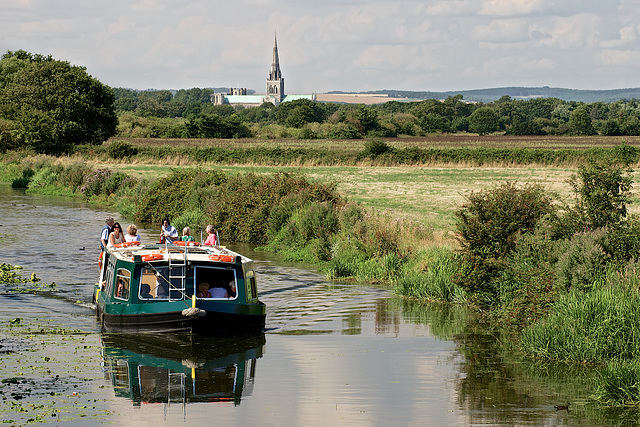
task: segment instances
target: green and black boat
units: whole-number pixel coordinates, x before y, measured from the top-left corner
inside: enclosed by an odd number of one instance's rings
[[[176,242],[156,245],[141,245],[125,243],[107,248],[102,252],[99,260],[100,276],[93,295],[97,315],[104,332],[158,333],[171,332],[182,332],[204,334],[219,334],[245,332],[262,332],[265,325],[265,305],[259,301],[253,260],[223,247],[203,247],[194,242]]]

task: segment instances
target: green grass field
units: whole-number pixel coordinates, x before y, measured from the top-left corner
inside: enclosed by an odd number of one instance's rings
[[[573,195],[567,181],[576,170],[577,165],[549,166],[528,165],[512,166],[499,165],[476,167],[460,164],[380,167],[363,165],[317,166],[310,165],[298,166],[230,165],[196,164],[191,160],[176,156],[162,160],[162,164],[139,163],[122,161],[97,162],[88,161],[95,167],[113,168],[138,177],[157,178],[168,174],[172,168],[190,167],[215,168],[231,174],[249,172],[270,174],[280,171],[292,171],[302,173],[311,180],[322,182],[337,182],[339,192],[350,199],[397,217],[413,219],[435,230],[449,231],[453,229],[455,211],[464,201],[468,192],[483,190],[507,181],[540,184],[547,190],[557,195],[558,200],[571,204]],[[640,137],[578,137],[556,136],[515,137],[502,135],[479,136],[470,134],[433,136],[422,138],[397,138],[389,140],[388,144],[395,148],[418,147],[422,148],[435,147],[443,148],[466,147],[567,149],[582,150],[597,147],[613,147],[624,141],[627,145],[640,146]],[[337,151],[350,152],[362,150],[366,140],[262,140],[254,139],[224,140],[206,139],[202,140],[168,139],[127,139],[134,146],[215,146],[231,148],[275,147],[284,149],[301,148],[320,148]],[[640,190],[634,192],[634,203],[629,206],[629,212],[640,213]],[[640,165],[632,165],[636,169],[640,169]],[[635,174],[636,183],[640,176]]]

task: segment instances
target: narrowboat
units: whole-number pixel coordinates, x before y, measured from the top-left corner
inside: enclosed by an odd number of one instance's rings
[[[103,249],[99,259],[100,276],[93,295],[96,311],[102,330],[106,332],[154,333],[179,332],[202,334],[217,334],[264,331],[266,306],[259,301],[253,260],[221,246],[201,246],[194,242],[168,242],[163,244],[147,245],[125,243]]]

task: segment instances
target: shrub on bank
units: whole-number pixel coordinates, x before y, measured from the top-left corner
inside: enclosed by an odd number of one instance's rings
[[[640,360],[631,360],[622,362],[614,361],[608,362],[599,374],[598,385],[594,395],[595,399],[602,403],[614,406],[636,406],[640,405]]]
[[[402,274],[398,279],[395,285],[395,291],[400,295],[408,297],[434,301],[444,301],[458,303],[465,301],[466,295],[464,289],[454,283],[453,276],[458,267],[455,252],[447,247],[433,247],[415,254],[408,263]]]
[[[547,319],[531,326],[523,332],[521,341],[523,349],[528,353],[538,358],[552,360],[576,361],[588,363],[599,363],[611,360],[632,360],[640,358],[640,296],[637,291],[622,280],[613,282],[606,286],[587,292],[575,290],[559,297],[552,312]],[[633,281],[637,283],[637,275]]]

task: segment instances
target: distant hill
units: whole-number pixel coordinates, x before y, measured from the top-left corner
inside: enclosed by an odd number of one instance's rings
[[[504,96],[509,96],[514,99],[528,99],[540,97],[557,98],[569,101],[576,101],[590,103],[599,101],[606,102],[613,102],[624,99],[640,99],[640,88],[634,88],[603,90],[582,90],[562,88],[545,87],[510,87],[441,92],[419,91],[389,90],[385,89],[358,93],[365,94],[387,95],[392,98],[406,98],[418,100],[429,99],[444,99],[450,96],[462,95],[464,100],[472,102],[489,102],[497,100]],[[341,94],[346,92],[332,91],[327,94]]]

